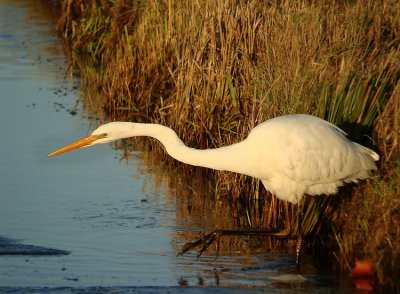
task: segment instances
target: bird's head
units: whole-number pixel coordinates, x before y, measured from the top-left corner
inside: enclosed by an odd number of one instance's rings
[[[72,143],[61,148],[47,155],[50,157],[54,156],[80,148],[88,147],[94,145],[108,143],[120,139],[127,137],[125,133],[129,123],[121,122],[113,122],[102,125],[95,130],[88,136]]]

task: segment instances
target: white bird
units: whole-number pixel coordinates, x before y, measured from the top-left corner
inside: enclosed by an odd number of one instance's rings
[[[202,150],[187,147],[172,129],[162,125],[125,122],[113,122],[100,126],[89,136],[55,151],[47,156],[54,156],[77,148],[86,147],[135,136],[150,136],[160,141],[164,146],[168,154],[179,161],[192,165],[240,173],[260,179],[267,190],[278,198],[295,204],[300,202],[304,195],[336,194],[339,187],[349,182],[357,182],[370,176],[370,171],[377,168],[375,162],[379,160],[379,155],[370,149],[365,147],[346,138],[346,133],[333,124],[312,115],[296,114],[273,118],[258,125],[251,131],[246,139],[238,143],[224,147]],[[181,254],[202,243],[206,243],[200,254],[217,238],[224,234],[233,234],[226,230],[218,230],[191,244],[181,251]],[[280,236],[287,235],[289,228],[288,213],[286,204],[286,231],[282,234],[269,234]],[[301,237],[298,243],[298,258],[301,245]],[[249,230],[245,230],[240,234],[253,234]]]
[[[379,160],[379,155],[370,149],[365,147],[346,138],[346,133],[336,126],[324,120],[311,115],[297,114],[277,117],[261,123],[252,130],[246,139],[238,143],[224,147],[203,150],[187,147],[172,129],[162,125],[125,122],[113,122],[105,124],[96,129],[91,135],[55,151],[47,156],[53,156],[79,148],[102,144],[125,138],[139,136],[148,136],[159,140],[164,146],[168,154],[177,160],[195,166],[200,166],[218,170],[230,171],[247,175],[260,179],[263,183],[266,189],[278,198],[296,204],[306,195],[336,194],[339,187],[345,183],[352,182],[368,178],[371,170],[376,170],[375,161]]]

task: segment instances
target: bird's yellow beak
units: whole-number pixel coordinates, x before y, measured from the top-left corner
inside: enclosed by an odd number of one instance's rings
[[[89,145],[93,142],[101,138],[102,136],[93,135],[89,135],[89,136],[74,142],[55,151],[49,154],[48,153],[48,157],[59,155],[59,154],[71,151],[79,148],[88,146]]]

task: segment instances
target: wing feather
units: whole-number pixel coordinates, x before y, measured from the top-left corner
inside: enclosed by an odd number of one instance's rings
[[[368,177],[370,169],[376,169],[374,161],[380,157],[371,150],[347,139],[344,131],[332,124],[316,117],[305,115],[293,115],[270,120],[258,130],[254,129],[252,136],[263,136],[267,144],[264,148],[263,157],[264,165],[268,166],[261,177],[266,188],[282,199],[293,199],[293,197],[301,197],[304,193],[313,195],[322,194],[334,194],[344,182],[355,181]]]

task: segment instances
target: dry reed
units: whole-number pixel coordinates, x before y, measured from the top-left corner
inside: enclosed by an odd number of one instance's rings
[[[211,148],[236,142],[245,138],[251,128],[259,122],[276,116],[291,113],[307,113],[319,115],[339,124],[357,141],[377,148],[382,155],[380,177],[376,185],[390,185],[391,181],[383,176],[397,169],[399,157],[399,141],[400,3],[391,0],[373,1],[227,1],[200,0],[186,1],[164,0],[109,0],[87,1],[77,0],[61,1],[62,11],[59,26],[63,35],[70,43],[74,54],[90,56],[92,67],[81,67],[83,82],[96,90],[94,95],[105,98],[90,97],[86,103],[101,104],[109,119],[122,119],[162,123],[174,129],[190,147]],[[320,233],[354,221],[345,218],[347,197],[316,199],[308,199],[304,208],[307,215],[304,226],[308,234]],[[217,172],[215,185],[217,197],[248,195],[263,199],[265,194],[258,181],[241,175]],[[270,227],[282,225],[280,214],[282,207],[275,199],[267,198],[262,220],[256,224]],[[344,266],[357,248],[340,238],[336,238],[342,250],[337,256]],[[388,207],[396,205],[399,195],[392,189],[388,189]],[[296,210],[292,208],[291,222],[297,227]],[[365,238],[365,231],[360,231],[360,238]],[[377,201],[371,192],[370,202]]]

